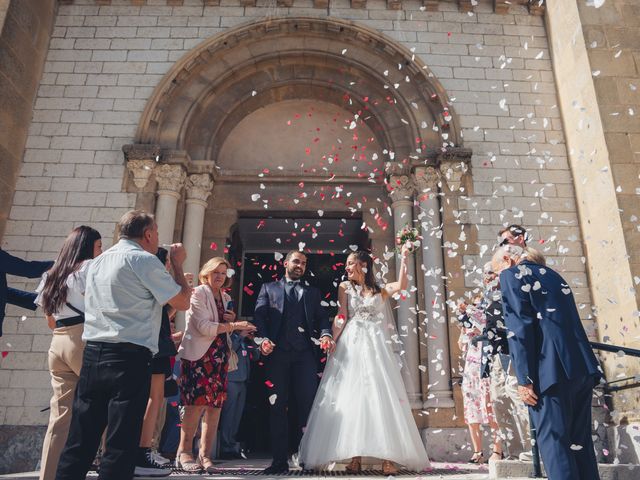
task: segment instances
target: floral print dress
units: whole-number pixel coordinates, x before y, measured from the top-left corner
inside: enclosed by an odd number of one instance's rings
[[[486,424],[496,422],[491,406],[490,395],[490,378],[482,378],[482,342],[473,345],[470,340],[481,333],[486,322],[486,318],[482,309],[475,306],[469,306],[467,312],[468,319],[472,326],[468,328],[464,326],[461,333],[461,341],[464,346],[465,358],[463,373],[462,386],[464,413],[464,419],[467,424],[475,423]]]
[[[181,396],[181,404],[185,406],[205,406],[221,408],[227,396],[227,385],[228,363],[230,354],[227,339],[228,334],[224,333],[216,336],[211,345],[203,357],[195,361],[181,359],[181,375],[179,381]],[[217,297],[215,301],[219,322],[223,324],[224,305]]]

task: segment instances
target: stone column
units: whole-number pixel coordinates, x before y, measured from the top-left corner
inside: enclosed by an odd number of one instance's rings
[[[438,196],[439,174],[433,166],[416,168],[414,176],[417,190],[417,196],[421,213],[419,217],[423,239],[422,244],[422,269],[424,281],[425,308],[427,315],[424,323],[425,328],[427,348],[428,396],[423,406],[427,408],[441,407],[445,408],[454,407],[453,393],[451,385],[451,376],[445,284],[443,279],[444,271],[444,264],[442,252],[442,237],[440,207]]]
[[[401,297],[398,301],[398,332],[404,348],[403,358],[405,364],[402,373],[409,400],[412,408],[422,408],[420,389],[419,360],[419,345],[417,327],[417,309],[415,279],[415,263],[412,256],[408,258],[408,273],[409,281],[406,291],[401,292]],[[413,226],[413,202],[414,184],[407,175],[393,175],[388,179],[391,190],[389,194],[392,200],[392,207],[395,232],[407,225]],[[400,257],[399,252],[396,256],[396,273],[400,264]]]
[[[211,193],[213,186],[213,181],[210,174],[194,174],[189,176],[186,182],[186,208],[183,233],[183,243],[187,253],[187,258],[184,265],[184,272],[193,273],[196,278],[200,268],[201,245],[202,241],[205,212],[207,205],[207,200]],[[197,284],[197,277],[195,281]]]
[[[158,184],[156,208],[156,222],[158,226],[159,238],[159,244],[172,244],[176,218],[177,206],[186,177],[186,173],[181,165],[175,165],[163,164],[156,167],[155,172],[156,179]]]

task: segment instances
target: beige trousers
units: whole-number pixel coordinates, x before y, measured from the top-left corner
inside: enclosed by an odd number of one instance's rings
[[[503,369],[500,355],[496,355],[493,360],[490,374],[491,382],[490,395],[496,417],[500,430],[500,435],[506,447],[505,455],[517,455],[523,451],[531,450],[529,434],[529,424],[528,409],[519,397],[517,391],[517,380],[510,363],[508,372]]]
[[[54,480],[60,456],[66,442],[71,421],[72,407],[75,390],[78,382],[82,363],[84,344],[81,339],[84,325],[79,324],[74,326],[57,328],[53,331],[53,336],[48,354],[48,361],[53,391],[53,395],[50,402],[50,415],[48,427],[44,439],[41,462],[40,480]]]

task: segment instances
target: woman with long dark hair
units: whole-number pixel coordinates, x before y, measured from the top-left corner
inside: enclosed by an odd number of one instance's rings
[[[404,246],[401,253],[397,281],[381,286],[376,282],[372,258],[369,253],[361,251],[350,254],[346,262],[347,281],[340,284],[338,293],[339,309],[333,325],[333,336],[337,343],[335,352],[328,360],[307,424],[301,443],[299,460],[307,468],[321,468],[332,463],[351,459],[346,472],[357,473],[361,471],[362,457],[374,458],[381,462],[384,475],[395,475],[398,463],[419,473],[430,464],[413,416],[400,370],[401,361],[392,347],[400,341],[395,329],[393,317],[388,302],[390,297],[406,290],[408,284],[407,267],[409,248]]]
[[[86,274],[90,261],[102,252],[101,234],[89,226],[78,226],[68,235],[52,268],[45,273],[37,291],[38,295],[35,303],[42,307],[53,334],[50,349],[48,353],[48,362],[53,390],[50,406],[50,418],[43,445],[40,476],[40,480],[54,480],[60,455],[67,438],[71,417],[73,399],[81,368],[84,346],[82,339],[84,319],[84,294]]]

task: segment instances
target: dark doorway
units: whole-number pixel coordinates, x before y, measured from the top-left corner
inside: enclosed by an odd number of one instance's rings
[[[240,267],[239,284],[235,290],[239,301],[239,317],[252,321],[257,296],[263,283],[279,280],[284,274],[284,256],[289,250],[296,249],[302,244],[307,255],[307,269],[303,280],[321,291],[324,306],[332,319],[337,311],[337,287],[343,278],[345,262],[349,252],[355,248],[367,248],[368,236],[360,229],[361,219],[315,219],[311,218],[293,219],[280,218],[268,219],[255,219],[244,218],[239,221],[235,249],[236,264]],[[269,457],[271,453],[269,439],[269,389],[263,362],[258,360],[252,367],[246,402],[238,438],[252,457]],[[290,432],[290,451],[296,452],[300,434],[294,430]],[[326,358],[322,358],[318,366],[319,378],[324,367]],[[295,412],[290,408],[289,417],[295,419]]]

